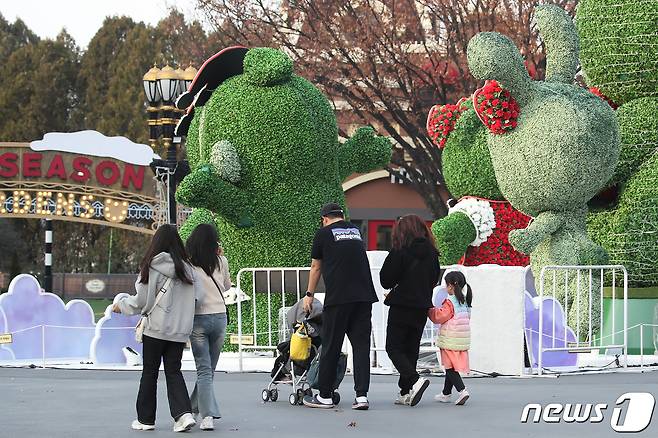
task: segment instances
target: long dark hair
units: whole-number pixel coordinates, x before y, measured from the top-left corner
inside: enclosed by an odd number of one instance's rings
[[[410,214],[401,217],[397,220],[392,232],[392,248],[398,250],[410,246],[413,241],[418,238],[424,238],[436,249],[435,241],[425,222],[418,216],[414,214]]]
[[[189,237],[186,242],[186,249],[192,264],[201,268],[210,277],[215,270],[220,270],[220,265],[218,257],[218,248],[219,250],[218,235],[216,229],[213,225],[204,223],[197,226]]]
[[[463,273],[459,271],[452,271],[445,275],[445,281],[447,285],[452,285],[454,289],[455,296],[460,304],[465,304],[469,307],[472,307],[472,291],[470,285],[467,284],[466,279]],[[463,289],[466,286],[466,296],[464,296]]]
[[[140,264],[140,283],[148,284],[149,278],[149,271],[152,260],[157,255],[163,252],[169,253],[172,258],[174,264],[176,277],[183,282],[189,284],[193,283],[184,264],[189,260],[181,239],[175,226],[168,224],[164,224],[158,227],[149,247],[146,252]]]

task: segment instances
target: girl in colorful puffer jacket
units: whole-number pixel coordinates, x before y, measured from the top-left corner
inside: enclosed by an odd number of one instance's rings
[[[434,307],[428,310],[428,315],[431,321],[437,324],[441,324],[438,340],[438,344],[440,348],[441,360],[446,372],[445,383],[443,392],[435,396],[435,400],[444,403],[449,403],[453,386],[460,393],[454,404],[463,406],[470,396],[459,373],[470,373],[469,367],[468,350],[470,346],[470,319],[472,296],[472,292],[463,274],[458,271],[451,271],[445,277],[446,288],[449,295],[444,301],[441,307]]]

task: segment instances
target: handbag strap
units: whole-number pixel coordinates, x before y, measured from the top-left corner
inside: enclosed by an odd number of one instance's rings
[[[164,294],[166,293],[171,283],[172,279],[171,277],[167,277],[167,279],[163,285],[160,289],[156,297],[153,305],[150,310],[146,313],[142,313],[144,317],[148,317],[150,314],[155,308]]]
[[[212,275],[209,276],[217,288],[223,301],[225,306],[226,306],[226,304],[224,296],[222,291],[220,287]]]

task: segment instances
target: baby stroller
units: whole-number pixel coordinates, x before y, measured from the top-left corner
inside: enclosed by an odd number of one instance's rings
[[[291,405],[301,405],[304,395],[312,395],[312,389],[317,389],[317,379],[321,346],[320,330],[322,322],[322,304],[314,298],[311,313],[305,314],[301,300],[288,310],[286,316],[287,328],[286,341],[280,343],[277,347],[279,354],[275,361],[271,374],[271,380],[266,388],[262,392],[262,402],[278,401],[278,384],[292,385],[292,392],[289,396],[288,400]],[[310,355],[305,361],[294,361],[290,359],[290,340],[292,335],[302,323],[303,323],[311,339]],[[332,399],[336,405],[340,402],[340,394],[336,391],[345,374],[347,362],[346,355],[342,354],[338,364],[338,371]]]

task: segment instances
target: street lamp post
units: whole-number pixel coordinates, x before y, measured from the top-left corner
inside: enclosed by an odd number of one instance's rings
[[[174,106],[175,99],[188,88],[197,72],[191,65],[185,70],[179,69],[175,70],[167,65],[161,69],[154,66],[143,77],[143,83],[148,105],[147,110],[148,114],[149,140],[152,148],[157,148],[158,138],[162,136],[162,145],[166,155],[165,159],[153,160],[151,166],[158,177],[157,169],[167,169],[168,215],[167,222],[175,225],[177,221],[177,210],[175,198],[176,186],[189,171],[188,161],[178,161],[178,146],[181,142],[180,138],[174,138],[174,130],[181,113]]]

